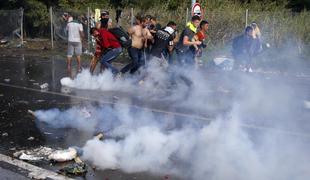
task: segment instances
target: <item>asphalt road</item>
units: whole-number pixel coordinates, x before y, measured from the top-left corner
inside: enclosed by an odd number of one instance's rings
[[[210,96],[222,105],[215,109],[206,111],[195,108],[180,106],[171,102],[160,102],[133,96],[130,92],[106,92],[103,94],[96,91],[81,90],[75,89],[69,93],[65,93],[60,84],[59,80],[66,75],[65,66],[65,60],[54,58],[26,57],[21,56],[19,57],[0,57],[0,103],[1,107],[0,118],[0,153],[10,156],[17,150],[45,146],[67,148],[68,144],[67,139],[73,137],[80,140],[70,142],[70,145],[74,145],[79,146],[84,144],[86,140],[92,137],[92,134],[85,135],[74,129],[60,130],[48,128],[43,125],[39,129],[32,116],[27,112],[28,110],[47,109],[55,108],[66,109],[76,105],[80,105],[84,103],[92,103],[90,104],[102,103],[108,105],[113,105],[115,95],[119,98],[129,98],[135,107],[133,108],[148,108],[159,114],[170,114],[184,119],[189,118],[207,123],[213,119],[218,113],[224,112],[230,108],[229,101],[233,98],[233,94],[221,91],[218,87],[223,87],[230,90],[233,89],[230,85],[221,84],[226,79],[232,76],[224,72],[211,71],[206,75],[213,87],[214,92]],[[296,119],[303,127],[294,127],[288,124],[281,129],[276,128],[267,122],[268,117],[255,115],[244,124],[245,128],[257,131],[278,131],[286,135],[310,138],[309,110],[305,108],[303,102],[310,99],[310,76],[306,75],[302,76],[297,76],[293,74],[286,74],[258,73],[254,75],[261,78],[266,86],[280,86],[284,84],[288,84],[292,87],[296,87],[292,95],[297,100],[291,105],[291,110],[300,112],[300,116]],[[115,180],[130,179],[152,180],[161,179],[176,179],[178,178],[165,175],[156,176],[148,173],[143,173],[127,174],[120,171],[114,171],[110,170],[93,172],[91,169],[87,175],[87,179],[117,179]],[[20,169],[8,167],[4,162],[0,162],[0,169],[1,179],[27,179],[27,174]],[[50,166],[49,163],[37,163],[36,166],[55,171],[57,170],[58,166]],[[42,91],[39,86],[44,83],[49,83],[49,91]],[[283,118],[280,115],[275,118]],[[278,81],[278,85],[273,83]],[[33,136],[33,140],[28,139]]]

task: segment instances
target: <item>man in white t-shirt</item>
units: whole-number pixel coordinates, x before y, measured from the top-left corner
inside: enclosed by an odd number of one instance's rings
[[[78,68],[78,72],[82,71],[81,70],[81,59],[80,57],[82,53],[82,39],[84,35],[83,34],[83,28],[82,24],[75,20],[71,17],[68,18],[68,23],[66,29],[68,32],[68,42],[67,61],[67,69],[70,76],[71,76],[71,64],[72,56],[75,54],[77,58]]]

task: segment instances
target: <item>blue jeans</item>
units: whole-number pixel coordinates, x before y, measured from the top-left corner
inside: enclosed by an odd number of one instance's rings
[[[127,65],[123,68],[122,68],[121,72],[124,73],[128,72],[130,69],[130,73],[132,74],[136,72],[140,67],[144,65],[144,59],[143,50],[141,49],[139,49],[131,47],[129,48],[128,49],[128,53],[132,61],[132,62]]]
[[[113,67],[111,63],[110,62],[115,59],[115,58],[121,54],[122,50],[122,49],[120,46],[119,48],[115,48],[108,51],[108,52],[101,56],[100,60],[101,64],[105,66],[110,69],[111,69],[112,73],[115,74],[119,72],[119,70],[117,68]]]

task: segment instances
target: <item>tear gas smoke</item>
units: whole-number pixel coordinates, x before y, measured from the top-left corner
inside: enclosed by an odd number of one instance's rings
[[[185,107],[196,113],[200,112],[215,114],[214,119],[209,122],[164,115],[118,103],[112,107],[105,105],[81,107],[76,107],[63,111],[55,109],[35,112],[39,121],[49,124],[56,128],[76,128],[80,130],[93,132],[102,131],[110,138],[101,141],[94,139],[87,141],[83,148],[83,158],[101,169],[120,169],[126,172],[150,172],[156,174],[172,174],[184,179],[202,180],[200,179],[221,180],[235,179],[242,180],[280,179],[285,180],[304,180],[310,178],[310,156],[308,152],[309,144],[309,136],[305,133],[309,111],[304,107],[309,103],[303,99],[306,93],[300,85],[294,86],[279,76],[273,76],[258,74],[249,74],[232,72],[228,74],[207,75],[196,71],[192,72],[187,70],[175,71],[171,74],[182,74],[191,81],[189,86],[184,80],[182,85],[177,84],[165,99],[162,95],[170,88],[167,82],[171,77],[161,70],[150,68],[142,86],[136,84],[142,77],[127,78],[114,80],[109,71],[97,76],[92,76],[85,71],[78,75],[75,80],[62,79],[61,83],[66,86],[83,89],[98,89],[103,90],[130,91],[145,97],[151,96],[165,101],[171,101],[171,107]],[[306,136],[289,135],[295,133],[282,133],[284,132],[297,132]],[[265,131],[263,127],[267,127],[272,130]],[[252,126],[243,126],[248,123]]]

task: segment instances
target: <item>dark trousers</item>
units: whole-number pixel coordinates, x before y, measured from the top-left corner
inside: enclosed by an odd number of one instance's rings
[[[112,49],[107,52],[103,55],[101,56],[100,60],[101,64],[102,64],[108,68],[111,69],[112,73],[115,74],[119,72],[118,69],[113,66],[112,67],[111,61],[115,59],[115,58],[121,54],[122,50],[122,48],[114,48],[116,49]]]
[[[130,71],[131,74],[135,73],[140,67],[144,65],[143,49],[139,49],[131,47],[128,49],[128,53],[132,61],[132,62],[125,66],[121,71],[122,73],[126,73],[126,72]]]
[[[194,65],[195,63],[195,54],[190,50],[185,51],[181,51],[177,49],[176,50],[177,55],[178,59],[178,63],[182,66],[187,65]]]

